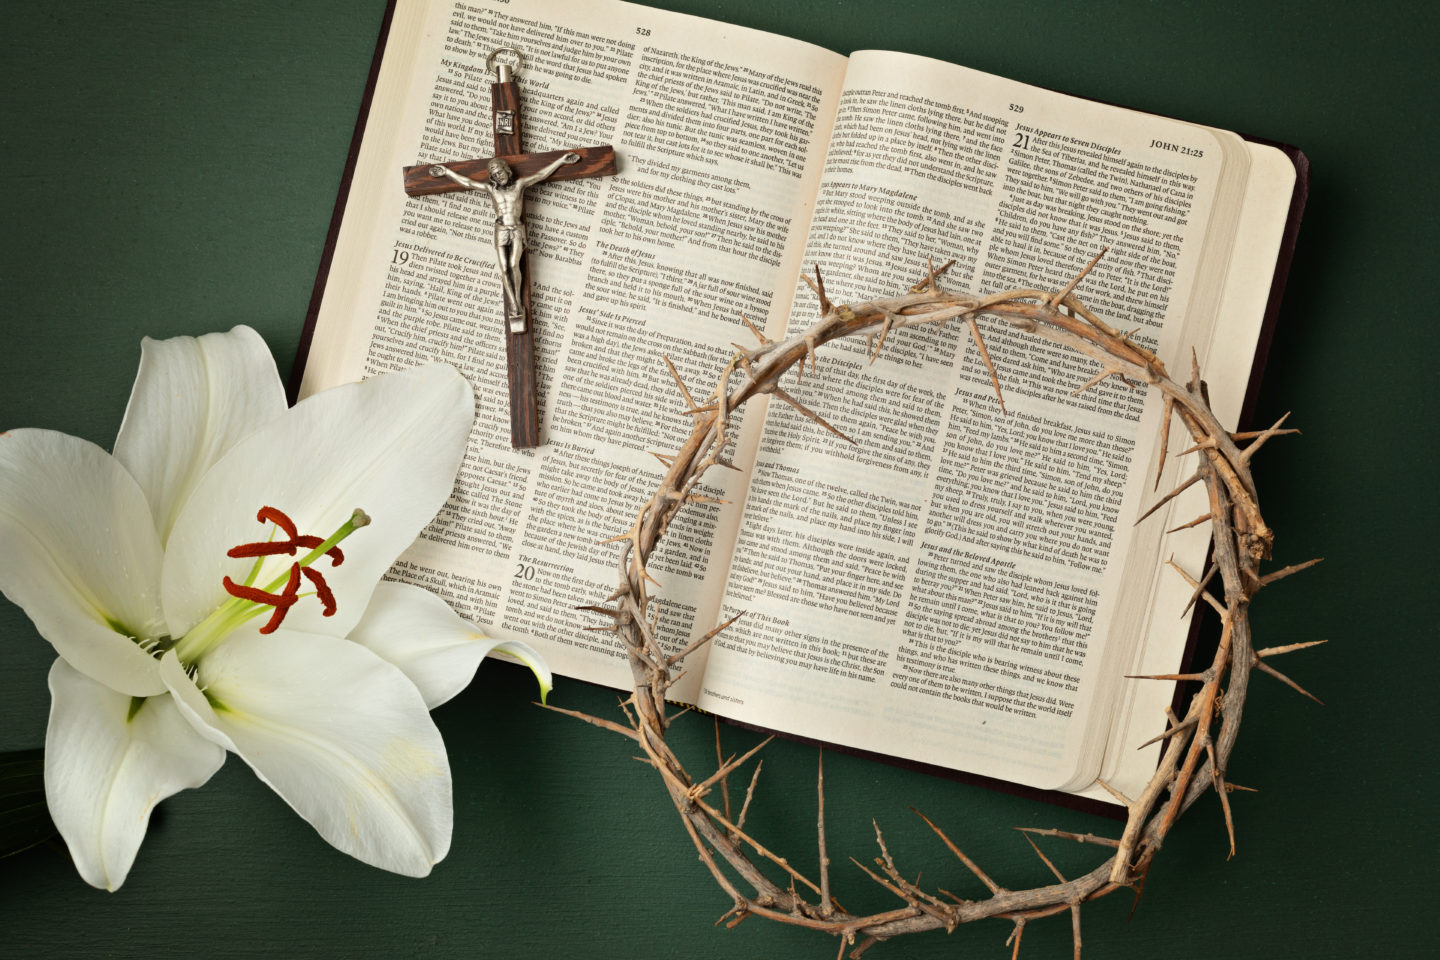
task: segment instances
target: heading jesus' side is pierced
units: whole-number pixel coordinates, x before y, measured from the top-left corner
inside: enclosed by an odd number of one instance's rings
[[[492,51],[485,64],[496,80],[491,84],[492,118],[495,156],[443,165],[418,165],[404,168],[404,187],[409,197],[465,190],[486,190],[494,207],[494,246],[503,289],[512,446],[519,448],[538,446],[538,419],[530,286],[526,255],[527,241],[524,220],[524,191],[543,180],[566,180],[610,175],[616,172],[614,152],[610,145],[529,154],[523,153],[519,90],[514,71],[524,62],[519,50],[504,48]],[[505,52],[516,57],[515,67],[496,60]]]

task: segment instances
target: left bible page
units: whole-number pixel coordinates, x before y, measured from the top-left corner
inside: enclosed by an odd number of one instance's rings
[[[760,325],[786,315],[846,58],[798,41],[625,3],[550,0],[399,0],[390,31],[301,381],[300,395],[436,358],[455,364],[476,388],[478,414],[454,495],[391,575],[425,584],[497,638],[535,642],[558,673],[622,687],[629,684],[629,669],[611,633],[584,631],[600,621],[575,607],[601,602],[617,585],[616,546],[596,542],[626,532],[663,468],[647,451],[674,451],[689,429],[684,400],[665,367],[664,356],[702,397],[738,342],[751,338],[740,314]],[[519,49],[522,122],[527,152],[614,144],[619,176],[534,186],[526,194],[542,446],[510,448],[501,283],[492,247],[493,212],[488,196],[469,192],[411,199],[402,192],[402,167],[485,157],[493,153],[486,56],[501,46]],[[648,566],[665,583],[661,641],[683,646],[695,621],[714,621],[738,511],[707,504],[688,509]],[[726,500],[743,496],[740,472],[720,471],[704,492]],[[739,432],[734,460],[743,465],[756,445],[759,416]],[[694,697],[703,665],[689,661],[690,674],[671,696]]]

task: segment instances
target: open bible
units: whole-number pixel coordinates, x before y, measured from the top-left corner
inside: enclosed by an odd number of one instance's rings
[[[612,0],[402,0],[391,10],[297,367],[299,394],[435,358],[455,363],[477,388],[478,416],[453,498],[391,574],[429,586],[493,635],[534,643],[558,673],[623,688],[631,681],[621,648],[579,607],[600,602],[616,587],[615,547],[598,542],[625,531],[659,477],[654,451],[674,450],[690,428],[668,361],[700,400],[753,324],[773,339],[812,322],[817,302],[800,273],[818,264],[832,302],[898,295],[946,262],[945,286],[982,292],[1064,285],[1102,248],[1109,251],[1078,292],[1094,312],[1181,370],[1197,357],[1217,415],[1235,428],[1278,291],[1305,188],[1304,155],[1214,129],[1107,106],[911,55],[863,50],[848,57],[790,39]],[[787,391],[846,435],[839,438],[779,402],[744,407],[731,459],[738,469],[705,477],[710,502],[688,508],[648,566],[662,585],[661,643],[675,651],[740,611],[746,615],[685,661],[689,672],[670,694],[723,717],[823,742],[1104,800],[1145,783],[1157,754],[1174,685],[1126,677],[1175,671],[1187,641],[1191,587],[1164,562],[1200,572],[1209,534],[1183,523],[1207,509],[1196,487],[1141,524],[1134,521],[1181,477],[1178,436],[1161,470],[1161,399],[1110,378],[1076,394],[1097,372],[1080,357],[981,319],[1005,405],[963,325],[899,331],[875,357],[865,342],[831,344]],[[618,176],[531,188],[529,228],[542,447],[516,451],[508,445],[501,279],[490,249],[491,206],[483,196],[405,197],[401,168],[484,152],[489,141],[486,55],[500,47],[521,49],[527,138],[539,144],[614,143]]]

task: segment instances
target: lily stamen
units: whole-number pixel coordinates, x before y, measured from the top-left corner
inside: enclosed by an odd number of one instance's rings
[[[322,557],[329,557],[332,568],[343,563],[343,555],[336,545],[356,530],[371,523],[369,516],[359,509],[327,539],[300,534],[296,525],[285,513],[267,505],[257,513],[257,521],[274,523],[287,537],[283,540],[272,539],[239,545],[227,551],[227,557],[256,557],[256,563],[245,583],[237,583],[228,576],[223,577],[222,586],[232,598],[189,632],[177,645],[177,652],[185,662],[193,662],[217,644],[232,630],[263,612],[266,607],[271,607],[269,619],[258,629],[263,635],[274,632],[301,596],[298,592],[302,578],[309,581],[322,605],[322,616],[332,616],[338,608],[337,599],[320,571],[310,566]],[[252,585],[260,563],[267,556],[294,555],[302,547],[309,551],[290,565],[286,571],[263,588]]]
[[[280,624],[288,611],[299,599],[297,593],[300,580],[300,567],[296,564],[292,564],[289,569],[286,586],[277,594],[241,584],[237,584],[227,576],[223,578],[223,586],[231,596],[257,604],[273,606],[274,610],[266,624],[259,628],[259,633],[266,634],[273,632]],[[327,610],[326,616],[333,611]],[[312,573],[307,568],[305,573]],[[318,577],[318,572],[312,575]]]
[[[295,524],[283,511],[265,505],[257,513],[256,521],[273,523],[287,535],[287,540],[273,540],[238,545],[227,551],[227,556],[234,558],[266,556],[284,554],[294,556],[298,548],[314,549],[323,542],[320,537],[299,534]],[[333,567],[343,563],[344,557],[339,548],[332,545],[325,552],[330,556]]]
[[[333,615],[337,608],[337,603],[333,592],[319,572],[311,567],[305,567],[300,570],[315,588],[316,595],[322,603],[323,609],[322,615],[328,617]]]

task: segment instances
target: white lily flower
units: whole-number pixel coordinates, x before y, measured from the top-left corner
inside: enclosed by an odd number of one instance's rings
[[[113,457],[86,441],[42,429],[0,433],[0,591],[23,608],[60,655],[50,674],[52,705],[46,745],[46,791],[51,813],[85,881],[112,891],[125,881],[156,803],[180,790],[203,785],[233,750],[332,845],[368,863],[407,875],[424,876],[449,850],[453,812],[448,758],[428,710],[465,687],[485,655],[498,646],[530,665],[548,693],[551,675],[530,648],[488,640],[426,590],[379,579],[439,509],[451,491],[473,418],[473,392],[453,367],[435,364],[326,391],[288,409],[273,363],[258,333],[241,326],[227,333],[144,343],[141,366]],[[340,562],[336,543],[364,525]]]

